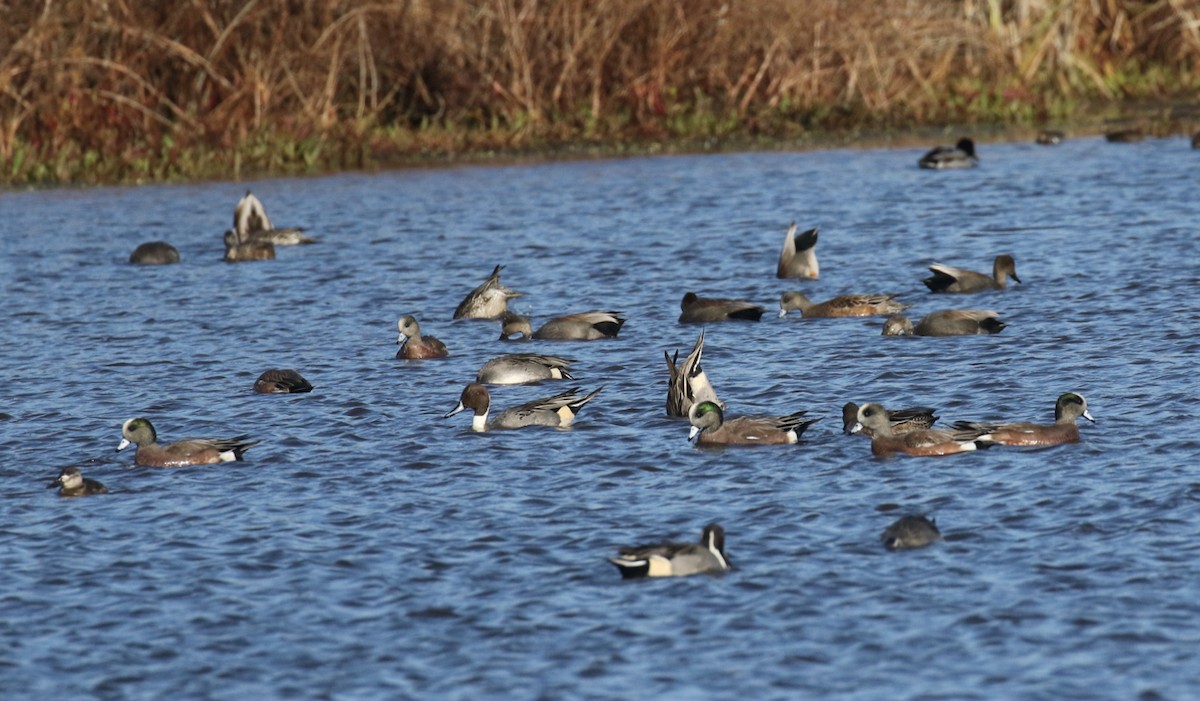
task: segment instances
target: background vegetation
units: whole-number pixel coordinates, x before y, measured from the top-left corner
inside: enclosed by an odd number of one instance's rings
[[[1195,98],[1200,47],[1200,0],[42,0],[0,5],[0,183],[121,181],[299,172],[426,159],[557,148],[642,149],[662,144],[698,147],[779,139],[945,124],[1034,124],[1080,119],[1136,101]],[[1180,128],[1167,113],[1159,128]]]

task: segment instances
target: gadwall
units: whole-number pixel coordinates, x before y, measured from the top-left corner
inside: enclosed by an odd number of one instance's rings
[[[777,278],[802,278],[815,279],[819,278],[819,266],[815,251],[819,232],[818,228],[813,228],[797,235],[797,224],[792,222],[786,235],[780,255],[777,267]]]
[[[1106,141],[1113,143],[1133,143],[1142,141],[1144,138],[1144,134],[1142,130],[1137,128],[1129,128],[1131,129],[1116,130],[1105,134]]]
[[[981,439],[1008,446],[1050,446],[1079,441],[1080,437],[1077,419],[1081,417],[1095,423],[1094,417],[1090,414],[1085,398],[1078,393],[1068,392],[1059,396],[1055,404],[1055,423],[1047,425],[1028,422],[957,422],[953,425],[958,429],[982,431]]]
[[[593,399],[604,387],[600,387],[583,397],[578,396],[579,388],[572,388],[560,394],[531,401],[522,405],[504,410],[489,420],[490,404],[490,395],[484,384],[472,383],[463,390],[457,407],[443,416],[447,418],[467,409],[473,410],[472,430],[479,432],[498,429],[516,429],[530,426],[569,427],[583,406]]]
[[[922,515],[905,515],[885,529],[881,537],[882,543],[887,550],[897,550],[918,548],[926,546],[941,539],[941,535],[934,521]]]
[[[682,364],[678,364],[678,351],[673,356],[664,351],[669,374],[668,390],[666,404],[667,416],[675,418],[687,418],[692,406],[698,402],[711,401],[723,407],[701,365],[704,340],[704,332],[702,328],[695,345]]]
[[[254,385],[254,393],[303,393],[312,392],[313,386],[295,370],[287,369],[270,369],[263,372],[256,381]]]
[[[964,137],[959,140],[955,146],[937,146],[920,158],[918,162],[921,168],[930,169],[950,169],[975,167],[979,159],[975,152],[975,146],[972,139]]]
[[[877,456],[886,456],[901,452],[911,456],[938,456],[976,450],[994,444],[980,438],[983,432],[975,430],[915,429],[902,434],[895,434],[892,430],[886,409],[878,403],[869,403],[859,407],[857,424],[851,432],[858,432],[868,429],[872,432],[872,453]]]
[[[130,256],[129,262],[135,264],[150,265],[173,264],[181,262],[178,250],[168,243],[160,241],[141,243]]]
[[[534,333],[528,317],[507,313],[502,320],[501,340],[518,340],[529,339],[571,341],[616,338],[626,320],[621,312],[601,311],[594,311],[567,315],[549,320]]]
[[[120,451],[132,444],[136,444],[135,464],[153,467],[177,467],[243,460],[243,453],[260,441],[248,441],[249,436],[244,435],[223,439],[187,439],[164,445],[157,444],[156,431],[148,419],[138,417],[125,421],[122,427],[123,437],[116,450]]]
[[[290,228],[275,228],[268,217],[260,200],[249,191],[235,205],[233,230],[239,243],[266,242],[275,245],[285,246],[316,243],[316,240],[302,234],[303,229],[294,227]]]
[[[224,236],[225,250],[224,260],[228,262],[239,262],[263,260],[276,260],[274,245],[267,241],[259,241],[239,242],[237,234],[231,230],[226,232]]]
[[[820,303],[814,303],[802,293],[793,291],[782,293],[780,301],[780,317],[784,316],[790,311],[799,309],[804,318],[864,317],[866,316],[896,314],[912,306],[896,301],[896,295],[882,294],[864,294],[842,295]]]
[[[682,299],[680,304],[682,312],[678,319],[679,323],[701,323],[737,320],[758,321],[764,312],[763,308],[750,302],[737,300],[714,298],[700,298],[693,292],[687,292]]]
[[[804,420],[805,411],[798,411],[789,415],[777,417],[754,417],[744,416],[725,420],[723,409],[713,401],[705,401],[694,405],[689,414],[691,425],[689,439],[700,445],[728,445],[741,446],[795,444],[807,428],[818,420]]]
[[[1065,138],[1063,131],[1053,130],[1042,130],[1037,136],[1035,140],[1037,144],[1044,145],[1055,145],[1060,144]]]
[[[1015,262],[1011,255],[997,255],[994,260],[992,277],[973,271],[940,264],[929,265],[932,276],[922,281],[933,293],[975,293],[993,290],[1005,290],[1008,275],[1012,277],[1015,282],[1022,282],[1016,273]]]
[[[887,411],[888,418],[893,434],[898,435],[911,431],[931,428],[937,420],[936,409],[928,407],[914,407]],[[854,433],[854,428],[858,423],[858,405],[853,402],[848,402],[843,407],[843,428],[845,435]],[[873,432],[864,426],[856,432],[868,437],[873,437]]]
[[[399,334],[396,343],[401,346],[395,357],[402,359],[427,359],[448,357],[449,353],[444,343],[433,336],[422,336],[418,321],[411,315],[407,315],[400,318],[397,323]]]
[[[970,310],[956,309],[935,311],[922,318],[915,327],[908,318],[900,316],[893,316],[886,321],[883,328],[883,336],[952,336],[997,334],[1009,325],[999,320],[998,312],[987,310]]]
[[[108,489],[98,481],[84,477],[76,467],[68,467],[62,469],[57,479],[50,483],[47,488],[60,487],[58,495],[62,497],[75,497],[99,494],[108,494]]]
[[[531,383],[548,380],[575,379],[569,372],[569,367],[574,361],[555,356],[527,353],[501,355],[486,362],[477,373],[476,383],[499,385],[514,385]]]
[[[704,526],[699,543],[669,543],[619,548],[619,556],[609,559],[619,570],[623,578],[686,576],[703,573],[721,573],[732,568],[725,554],[725,532],[719,524],[712,523]]]
[[[500,265],[496,265],[491,274],[485,281],[469,293],[459,304],[454,312],[453,319],[463,318],[492,320],[501,318],[508,312],[507,301],[523,294],[503,286],[500,281],[500,273],[504,267]]]

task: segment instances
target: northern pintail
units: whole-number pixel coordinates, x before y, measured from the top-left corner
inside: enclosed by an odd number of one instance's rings
[[[548,380],[575,379],[569,372],[569,367],[574,361],[555,356],[528,353],[505,354],[486,362],[477,373],[476,382],[481,384],[508,385],[524,384]]]
[[[669,375],[669,379],[666,406],[667,416],[675,418],[687,418],[693,404],[706,401],[711,401],[723,407],[701,365],[704,340],[703,328],[693,348],[682,364],[677,365],[678,351],[673,357],[664,350]]]
[[[156,432],[149,420],[140,417],[127,420],[122,427],[123,438],[117,448],[118,452],[132,444],[136,444],[135,462],[140,465],[155,467],[176,467],[242,460],[243,453],[259,442],[248,440],[249,436],[243,435],[225,439],[188,439],[168,444],[158,445]]]
[[[274,245],[285,246],[316,243],[316,240],[302,234],[303,229],[294,227],[288,228],[275,228],[268,217],[260,200],[248,190],[235,206],[233,230],[239,243],[268,242]]]
[[[953,169],[974,167],[978,161],[973,140],[965,137],[959,140],[955,146],[938,146],[932,149],[919,159],[919,167],[927,169]]]
[[[482,319],[490,320],[502,318],[508,311],[508,300],[519,297],[523,293],[504,287],[500,281],[500,274],[503,269],[502,265],[496,265],[489,277],[481,284],[469,293],[459,304],[454,313],[453,318]]]
[[[732,568],[725,554],[725,532],[719,524],[712,523],[705,526],[699,542],[687,543],[672,542],[620,548],[618,557],[609,559],[619,570],[623,578],[686,576],[703,573],[720,573]]]
[[[581,409],[601,391],[601,387],[582,397],[578,396],[579,388],[573,388],[556,395],[535,400],[503,411],[490,418],[490,395],[484,384],[472,383],[463,390],[457,407],[445,414],[444,419],[468,409],[473,410],[472,430],[479,432],[498,429],[516,429],[530,426],[569,427]]]

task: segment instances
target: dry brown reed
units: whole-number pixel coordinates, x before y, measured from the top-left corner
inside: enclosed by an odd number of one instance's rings
[[[812,0],[111,0],[43,0],[0,5],[0,182],[141,178],[235,174],[236,168],[275,172],[361,164],[375,152],[501,147],[564,141],[768,134],[789,137],[808,129],[1036,118],[1065,110],[1072,99],[1123,98],[1194,89],[1200,49],[1200,0]]]

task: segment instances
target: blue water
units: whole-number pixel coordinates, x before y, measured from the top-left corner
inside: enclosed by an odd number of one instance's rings
[[[222,238],[245,182],[0,193],[0,486],[0,699],[479,698],[1193,699],[1200,695],[1200,481],[1196,373],[1200,252],[1197,154],[1180,138],[1113,145],[1096,136],[1060,145],[981,144],[979,169],[931,173],[915,167],[922,149],[762,153],[422,170],[250,183],[278,226],[303,225],[321,244],[280,249],[276,262],[223,264]],[[535,318],[599,308],[624,311],[630,319],[617,341],[520,347],[571,357],[582,388],[605,387],[571,429],[472,434],[465,414],[442,420],[484,360],[514,348],[497,341],[497,323],[449,320],[457,302],[499,262],[505,284],[526,293],[514,306]],[[700,451],[686,441],[687,424],[665,418],[665,351],[688,351],[699,329],[677,325],[679,299],[687,292],[756,300],[769,308],[761,322],[709,325],[704,366],[731,414],[808,412],[820,419],[800,446]],[[1034,451],[1002,448],[939,459],[874,459],[865,438],[841,435],[840,406],[848,400],[938,407],[943,420],[1051,420],[1054,399],[1065,390],[1083,393],[1099,423],[1081,422],[1082,443]],[[950,306],[996,309],[1011,326],[996,337],[881,338],[879,320],[776,319],[778,294],[799,287],[817,302],[839,293],[900,292],[914,316]],[[625,582],[606,560],[619,546],[663,538],[694,540],[709,520],[723,524],[734,570],[725,576]],[[123,420],[150,417],[163,440],[249,433],[261,441],[242,463],[168,470],[133,466],[131,451],[114,454]],[[1022,282],[1002,294],[929,296],[920,281],[932,261],[987,271],[996,253],[1013,253]],[[789,221],[821,228],[819,282],[777,281],[775,259]],[[933,515],[947,539],[921,551],[886,553],[878,536],[902,512]],[[410,312],[451,348],[447,361],[396,361],[396,318]],[[269,367],[296,368],[317,387],[310,395],[253,395],[253,379]],[[109,496],[62,500],[45,486],[68,464],[111,488]],[[163,239],[180,249],[181,265],[139,268],[125,262],[139,242]],[[495,389],[499,407],[556,392],[562,385]]]

